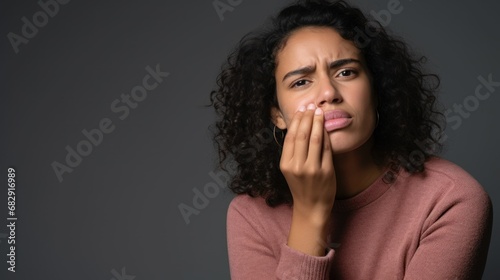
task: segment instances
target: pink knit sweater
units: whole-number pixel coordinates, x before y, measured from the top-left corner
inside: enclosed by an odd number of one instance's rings
[[[402,171],[394,183],[386,184],[381,177],[363,192],[352,198],[336,201],[334,205],[330,241],[332,249],[323,257],[306,255],[287,246],[287,239],[291,222],[292,210],[290,206],[283,205],[273,208],[266,205],[264,199],[240,195],[234,198],[229,207],[227,217],[227,235],[231,276],[232,280],[249,279],[263,280],[274,279],[301,280],[340,279],[480,279],[485,265],[490,240],[492,221],[492,205],[488,196],[476,180],[458,166],[444,159],[434,158],[427,162],[425,175],[411,175]]]

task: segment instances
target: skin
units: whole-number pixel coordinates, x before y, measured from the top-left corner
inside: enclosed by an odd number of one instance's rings
[[[303,27],[293,32],[277,55],[276,59],[277,65],[275,73],[277,98],[280,107],[270,109],[274,124],[281,129],[287,129],[280,165],[293,197],[293,217],[288,239],[288,246],[307,254],[318,256],[325,255],[326,242],[330,217],[335,200],[352,197],[367,188],[382,174],[384,167],[375,164],[371,155],[372,135],[376,125],[376,103],[371,87],[371,79],[360,51],[352,42],[344,39],[333,28],[323,27]],[[346,112],[351,116],[351,121],[347,126],[328,132],[324,126],[324,112],[336,109]]]

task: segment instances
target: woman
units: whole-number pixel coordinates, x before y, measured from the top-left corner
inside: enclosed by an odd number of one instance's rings
[[[435,109],[435,92],[439,81],[436,75],[425,75],[421,69],[422,59],[413,59],[404,43],[388,35],[381,26],[367,20],[361,12],[342,1],[303,1],[283,9],[274,20],[271,28],[244,37],[235,52],[230,56],[218,79],[218,89],[212,92],[211,100],[219,116],[215,138],[219,149],[221,167],[231,158],[238,166],[229,186],[237,195],[228,207],[227,232],[231,279],[480,279],[485,265],[491,232],[492,214],[491,201],[478,182],[458,166],[436,156],[440,146],[440,114]],[[271,130],[276,141],[267,141]]]

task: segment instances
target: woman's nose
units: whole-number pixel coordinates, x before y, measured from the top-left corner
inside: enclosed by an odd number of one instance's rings
[[[318,100],[317,104],[322,105],[330,103],[338,103],[342,102],[342,98],[340,93],[338,89],[336,88],[328,76],[328,78],[325,77],[320,83],[320,87],[318,95]]]

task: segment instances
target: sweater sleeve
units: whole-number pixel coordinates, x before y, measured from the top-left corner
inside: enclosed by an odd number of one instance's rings
[[[333,259],[334,251],[330,250],[326,256],[319,257],[315,256],[311,256],[295,250],[289,247],[283,242],[277,247],[280,252],[274,252],[272,244],[273,234],[272,221],[269,227],[262,223],[262,219],[270,219],[261,215],[257,209],[248,203],[251,199],[243,199],[236,197],[231,203],[228,209],[227,218],[227,234],[229,261],[230,271],[232,280],[268,279],[307,280],[313,280],[329,279],[329,272],[331,263]]]
[[[492,227],[492,218],[493,214],[491,200],[478,183],[469,181],[470,185],[459,188],[466,191],[459,191],[454,187],[442,195],[442,200],[447,203],[437,203],[429,215],[422,229],[420,243],[407,268],[404,279],[408,280],[413,279],[481,279],[487,257]]]

